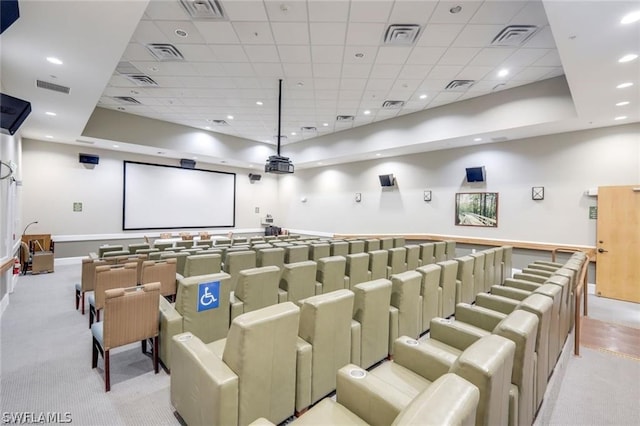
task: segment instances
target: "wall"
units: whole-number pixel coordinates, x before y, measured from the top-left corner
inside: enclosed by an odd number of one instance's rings
[[[288,228],[346,233],[424,233],[562,244],[594,245],[596,221],[588,218],[589,206],[596,206],[597,199],[584,194],[586,189],[599,186],[638,184],[640,175],[640,125],[635,124],[538,137],[514,141],[439,151],[297,171],[295,175],[283,176],[280,182],[280,197],[284,222]],[[457,192],[486,191],[499,192],[498,228],[464,227],[454,225],[454,199]],[[464,183],[465,167],[486,165],[487,181],[483,184],[468,184]],[[398,183],[395,189],[381,189],[378,174],[394,173]],[[531,201],[531,186],[545,186],[544,201]],[[431,203],[422,201],[425,188],[433,191]],[[354,199],[356,191],[362,193],[362,202],[356,203]]]
[[[27,223],[38,220],[38,224],[29,228],[29,233],[51,233],[56,241],[56,257],[82,256],[87,253],[87,244],[96,247],[104,241],[126,241],[127,237],[140,240],[145,233],[133,231],[122,232],[123,160],[139,161],[160,164],[179,165],[179,160],[95,149],[91,147],[76,146],[26,139],[23,142],[23,159],[24,163],[23,180],[22,222]],[[249,169],[237,169],[198,162],[196,168],[232,172],[236,172],[236,230],[250,229],[260,230],[260,218],[269,213],[278,218],[277,206],[278,192],[277,177],[263,174],[261,181],[251,184],[248,177]],[[100,155],[99,164],[92,168],[77,161],[79,152]],[[82,212],[73,212],[73,202],[82,202]],[[63,247],[68,243],[73,243],[75,248]],[[146,235],[158,235],[159,231],[152,231]],[[255,213],[255,207],[260,207],[260,213]],[[229,229],[222,229],[217,231],[226,233]]]

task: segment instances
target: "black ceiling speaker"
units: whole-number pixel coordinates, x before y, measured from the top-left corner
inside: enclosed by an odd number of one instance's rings
[[[0,0],[0,35],[19,18],[19,9],[18,0]]]
[[[380,183],[382,187],[390,187],[395,186],[395,179],[393,175],[394,174],[388,174],[384,175],[379,175],[379,177]]]
[[[262,176],[259,174],[249,173],[249,179],[251,183],[255,182],[260,180]]]
[[[99,164],[99,156],[91,154],[79,153],[79,162],[83,164],[90,164],[95,165]]]
[[[0,93],[0,125],[2,133],[12,135],[16,133],[20,126],[25,120],[31,111],[31,105],[29,102],[4,94]]]
[[[196,163],[194,160],[188,159],[181,159],[180,162],[180,164],[182,168],[193,169],[195,168]]]
[[[265,166],[265,172],[270,173],[283,174],[294,173],[294,166],[289,158],[280,155],[281,145],[281,122],[282,78],[279,81],[278,119],[277,149],[277,155],[269,156],[269,157]]]
[[[475,182],[483,182],[486,180],[485,167],[483,166],[476,167],[466,168],[466,179],[468,183]]]

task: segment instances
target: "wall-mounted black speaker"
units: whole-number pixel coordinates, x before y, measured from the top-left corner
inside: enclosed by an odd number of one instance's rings
[[[15,134],[18,129],[27,117],[31,111],[31,104],[28,102],[11,96],[0,93],[0,125],[2,133],[11,135]]]
[[[91,154],[89,154],[79,153],[79,162],[85,164],[90,164],[97,165],[99,162],[99,156]]]
[[[472,182],[484,182],[486,179],[485,171],[485,167],[483,166],[479,166],[481,167],[476,167],[466,168],[466,178],[467,182],[471,183]]]
[[[196,163],[194,160],[188,159],[181,159],[180,162],[180,164],[182,168],[193,169],[195,168]]]
[[[249,173],[249,179],[252,183],[260,180],[262,176],[259,174]]]
[[[382,187],[390,187],[395,185],[395,179],[393,175],[394,174],[388,174],[384,175],[379,175],[379,177],[380,183]]]
[[[18,0],[2,0],[0,3],[0,35],[19,18],[19,9]]]

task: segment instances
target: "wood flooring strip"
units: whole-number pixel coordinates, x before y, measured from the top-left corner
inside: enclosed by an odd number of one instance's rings
[[[636,359],[640,359],[640,329],[610,323],[589,318],[584,316],[582,320],[580,341],[582,345],[592,348],[602,349],[607,351],[624,354]]]

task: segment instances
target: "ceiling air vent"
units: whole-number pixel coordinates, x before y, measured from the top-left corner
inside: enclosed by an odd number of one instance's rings
[[[417,39],[421,28],[418,24],[392,24],[387,29],[384,36],[384,44],[391,45],[402,46],[413,45]]]
[[[538,31],[539,27],[534,25],[510,25],[501,30],[494,38],[491,43],[492,46],[513,47],[521,46],[528,40]]]
[[[225,19],[224,14],[221,6],[217,0],[180,0],[180,2],[186,11],[192,18],[199,19]]]
[[[157,82],[150,77],[144,74],[125,74],[124,77],[138,86],[147,87],[155,87],[159,86]]]
[[[50,90],[66,94],[69,94],[70,90],[70,88],[68,87],[40,80],[36,80],[36,86],[39,88]]]
[[[135,105],[139,105],[142,103],[136,99],[132,97],[124,96],[116,96],[112,98],[121,103],[126,104]]]
[[[387,100],[383,102],[382,107],[384,109],[399,109],[403,107],[405,103],[404,101],[392,100]]]
[[[304,126],[306,127],[301,127],[301,130],[303,134],[306,133],[315,133],[317,132],[317,128],[312,126]]]
[[[183,61],[184,57],[176,47],[170,44],[166,43],[152,43],[146,45],[147,48],[154,57],[160,61]]]
[[[445,90],[456,91],[463,91],[471,87],[475,82],[475,80],[452,80],[445,88]]]
[[[354,116],[350,115],[339,115],[336,117],[336,121],[341,122],[354,121]]]

